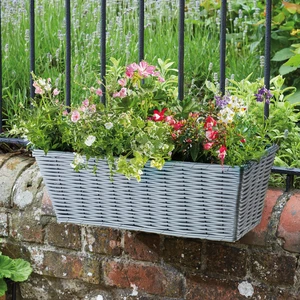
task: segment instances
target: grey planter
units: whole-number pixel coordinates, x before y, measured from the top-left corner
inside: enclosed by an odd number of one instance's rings
[[[36,159],[53,203],[58,222],[85,224],[185,237],[224,241],[236,241],[253,228],[260,222],[271,169],[278,146],[272,146],[259,162],[252,162],[243,167],[235,167],[198,163],[171,161],[166,163],[162,171],[146,166],[140,184],[134,180],[128,180],[122,175],[115,175],[112,182],[109,177],[109,169],[105,160],[98,161],[98,170],[95,175],[92,171],[95,160],[91,159],[89,163],[91,170],[73,171],[70,165],[74,157],[73,153],[50,151],[46,156],[42,150],[34,150],[33,155]]]

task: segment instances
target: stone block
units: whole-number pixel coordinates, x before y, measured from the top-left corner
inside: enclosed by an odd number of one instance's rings
[[[218,274],[218,276],[230,276],[234,278],[244,278],[247,271],[246,267],[247,259],[247,254],[245,249],[241,249],[227,245],[214,242],[208,242],[206,250],[206,267],[205,272],[211,274]]]
[[[251,260],[251,272],[254,278],[260,281],[270,285],[279,286],[284,286],[293,285],[295,278],[297,265],[297,261],[296,257],[277,254],[270,252],[262,252],[256,251],[252,253]]]
[[[300,253],[300,194],[293,194],[287,202],[282,212],[278,228],[278,236],[284,240],[283,248],[288,251],[293,252]]]
[[[165,262],[166,263],[174,265],[179,268],[192,268],[194,272],[200,270],[201,264],[202,243],[201,240],[186,239],[180,238],[173,238],[165,238],[164,243],[163,257]]]
[[[149,261],[155,262],[159,260],[160,254],[160,236],[156,234],[142,233],[136,233],[126,232],[124,235],[124,252],[129,255],[132,259],[136,260]]]
[[[4,213],[0,212],[0,237],[7,237],[8,235],[8,218],[6,213]]]
[[[0,192],[1,190],[0,206],[11,207],[11,202],[10,204],[12,193],[13,187],[16,181],[21,174],[26,168],[34,163],[34,159],[32,158],[21,155],[17,156],[13,156],[6,160],[0,169]]]
[[[119,288],[132,288],[140,291],[159,296],[175,297],[180,298],[183,294],[183,279],[180,273],[173,269],[164,267],[159,265],[123,261],[119,260],[109,260],[103,262],[104,280],[105,284],[109,286],[115,286]]]
[[[53,205],[47,190],[46,187],[44,187],[43,192],[41,207],[42,213],[44,215],[52,216],[56,216]]]

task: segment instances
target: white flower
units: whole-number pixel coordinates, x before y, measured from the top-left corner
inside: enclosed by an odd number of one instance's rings
[[[85,143],[85,145],[90,146],[95,142],[96,138],[95,136],[91,135],[90,135],[86,138]]]
[[[113,127],[113,123],[111,122],[107,122],[109,123],[105,123],[104,125],[106,129],[111,129]]]
[[[84,159],[82,155],[79,154],[74,152],[73,155],[74,153],[75,157],[72,163],[70,163],[70,166],[74,169],[79,165],[84,163]]]

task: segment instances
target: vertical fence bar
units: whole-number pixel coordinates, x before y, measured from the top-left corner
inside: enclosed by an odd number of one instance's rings
[[[30,97],[33,98],[35,94],[33,84],[33,78],[32,73],[35,73],[35,10],[35,2],[34,0],[30,0],[30,45]]]
[[[2,1],[0,1],[0,135],[2,132],[3,128],[3,119],[2,121],[3,115],[2,113],[3,109],[3,104],[2,83],[2,29],[1,25],[2,21],[2,12],[1,14],[2,8]]]
[[[226,73],[225,75],[226,63],[226,12],[227,2],[226,0],[222,0],[221,5],[221,10],[220,14],[221,19],[220,26],[220,91],[223,96],[225,93],[225,79]]]
[[[178,48],[178,98],[179,100],[183,100],[184,96],[184,21],[185,15],[184,17],[185,11],[185,0],[180,0],[179,3],[179,23]]]
[[[139,3],[139,61],[142,61],[144,58],[144,0],[140,0]]]
[[[102,93],[101,101],[104,105],[106,102],[106,86],[105,88],[106,82],[105,78],[106,74],[106,0],[101,0],[101,25],[100,23],[101,29],[101,37],[100,41],[101,57],[101,77],[102,85],[101,87]]]
[[[270,64],[271,60],[270,56],[271,50],[271,25],[272,5],[272,0],[267,0],[266,3],[266,22],[265,27],[266,25],[265,32],[265,55],[264,76],[264,84],[267,89],[271,88],[270,87]],[[265,102],[264,110],[264,114],[265,118],[269,118],[269,104]]]
[[[71,15],[70,4],[70,0],[66,0],[65,2],[65,6],[66,26],[66,75],[66,83],[65,81],[66,89],[66,94],[65,96],[66,106],[69,107],[71,106]]]

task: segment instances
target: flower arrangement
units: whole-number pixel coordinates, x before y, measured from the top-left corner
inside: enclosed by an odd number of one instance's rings
[[[30,142],[31,146],[46,151],[57,150],[74,152],[74,160],[71,167],[78,171],[86,166],[86,162],[92,157],[98,159],[107,159],[112,175],[116,172],[123,174],[128,178],[133,177],[140,181],[144,167],[148,161],[151,167],[162,169],[166,160],[174,160],[235,165],[243,165],[249,161],[258,159],[273,142],[278,140],[278,135],[271,134],[276,117],[265,120],[263,107],[265,102],[272,104],[272,96],[279,99],[284,94],[282,77],[275,78],[272,83],[274,89],[270,91],[263,86],[262,79],[252,83],[246,79],[240,82],[231,81],[225,95],[220,95],[217,86],[211,82],[206,82],[207,94],[201,99],[188,98],[180,102],[177,98],[177,77],[170,61],[158,60],[158,66],[151,65],[144,61],[122,67],[119,60],[111,59],[106,78],[106,105],[100,102],[102,81],[98,80],[96,86],[82,89],[86,94],[81,102],[66,108],[59,99],[60,91],[52,86],[50,79],[35,78],[34,84],[37,97],[32,103],[34,109],[24,111],[19,128]]]

